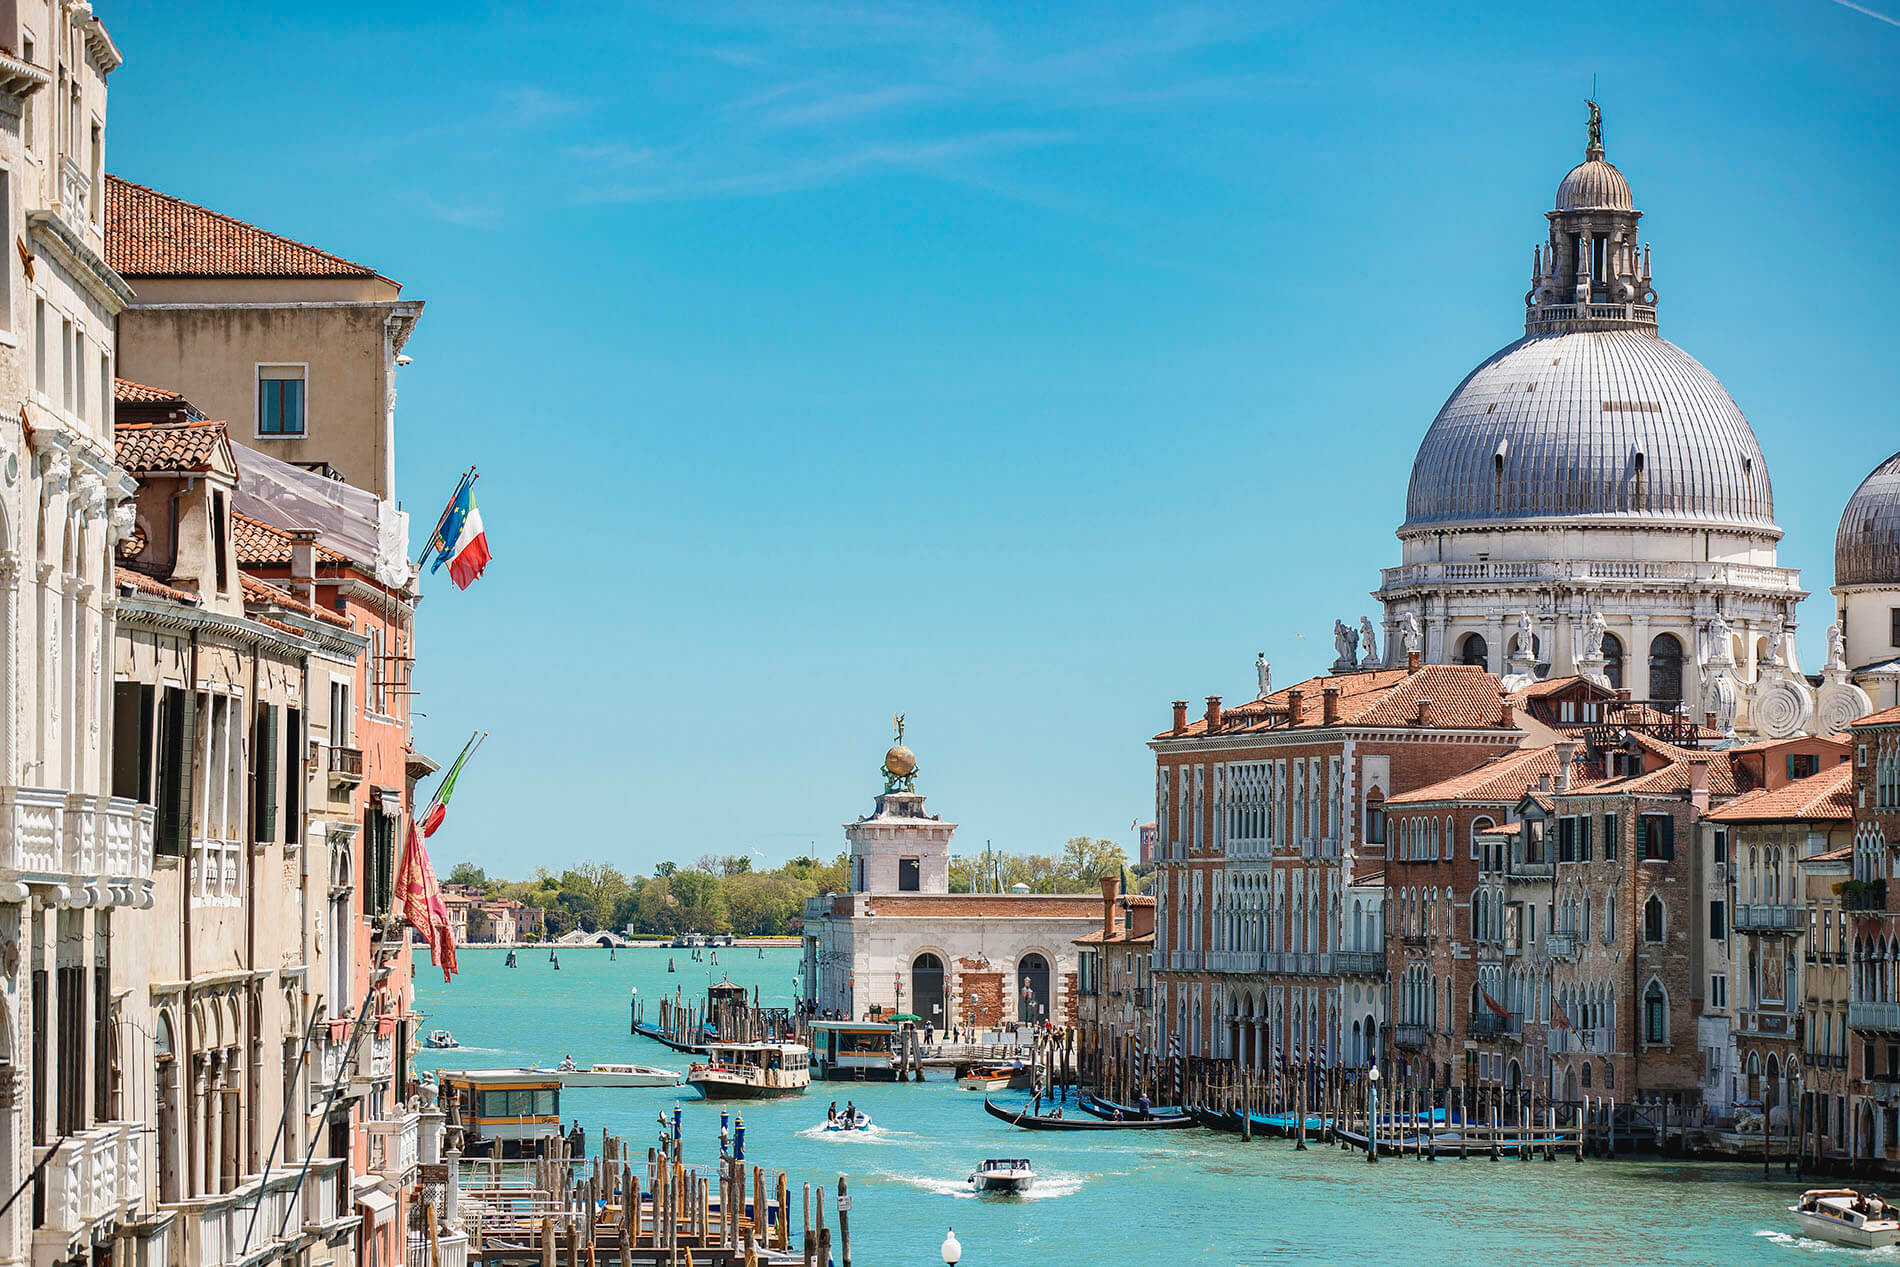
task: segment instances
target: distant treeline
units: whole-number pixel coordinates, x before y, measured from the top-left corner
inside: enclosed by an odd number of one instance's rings
[[[797,933],[806,898],[849,890],[849,857],[842,851],[827,863],[811,857],[797,857],[772,870],[755,870],[749,856],[703,856],[689,867],[663,861],[648,875],[630,877],[612,864],[583,862],[555,874],[542,867],[524,881],[496,879],[470,862],[457,863],[445,882],[482,888],[490,898],[507,897],[545,911],[547,936],[554,938],[573,930],[630,930],[635,935],[671,935],[687,932],[764,936]],[[949,884],[952,892],[1003,892],[1020,883],[1036,892],[1069,893],[1095,891],[1103,874],[1119,874],[1126,866],[1125,852],[1111,841],[1078,837],[1067,842],[1060,856],[989,853],[951,859]]]

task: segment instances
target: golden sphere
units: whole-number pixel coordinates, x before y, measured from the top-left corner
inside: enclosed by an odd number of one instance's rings
[[[917,763],[914,755],[905,745],[897,744],[889,748],[884,758],[884,769],[894,777],[906,777],[916,773]]]

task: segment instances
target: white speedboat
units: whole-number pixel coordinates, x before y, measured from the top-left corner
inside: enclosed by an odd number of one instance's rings
[[[970,1176],[969,1182],[976,1193],[1009,1194],[1021,1194],[1029,1190],[1036,1177],[1028,1159],[986,1159]]]
[[[581,1066],[566,1062],[551,1070],[535,1070],[554,1073],[564,1087],[576,1088],[676,1086],[682,1077],[679,1071],[637,1064],[603,1063]]]
[[[429,1034],[425,1040],[425,1047],[441,1050],[458,1048],[460,1044],[447,1029],[436,1029]]]
[[[1791,1209],[1805,1234],[1821,1239],[1857,1248],[1878,1248],[1900,1243],[1900,1211],[1875,1194],[1841,1188],[1808,1190]]]
[[[872,1124],[871,1116],[861,1110],[855,1110],[849,1113],[841,1112],[827,1121],[825,1127],[826,1131],[857,1131],[868,1130]]]

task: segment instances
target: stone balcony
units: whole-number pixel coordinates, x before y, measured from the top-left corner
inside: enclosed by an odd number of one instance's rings
[[[176,1214],[173,1262],[200,1267],[246,1267],[283,1258],[305,1234],[304,1195],[306,1178],[299,1169],[290,1168],[251,1178],[232,1191],[170,1204],[163,1208]]]
[[[1574,931],[1566,930],[1547,933],[1544,939],[1544,950],[1549,959],[1566,961],[1575,959],[1579,945],[1579,935]]]
[[[407,1186],[414,1181],[420,1161],[420,1114],[411,1113],[399,1117],[365,1123],[369,1139],[369,1170],[400,1187]]]
[[[35,1232],[35,1261],[64,1261],[73,1243],[85,1244],[102,1225],[129,1217],[140,1205],[143,1183],[140,1123],[130,1122],[106,1123],[67,1137],[57,1145],[34,1150],[36,1163],[42,1161],[41,1182],[45,1216]]]
[[[1337,952],[1334,957],[1338,973],[1342,975],[1360,975],[1383,976],[1387,967],[1384,951],[1370,950],[1348,950]]]
[[[1736,932],[1747,933],[1795,934],[1805,930],[1805,909],[1800,905],[1782,904],[1738,903],[1733,907],[1732,925]]]
[[[11,883],[22,897],[26,885],[50,886],[52,900],[59,906],[149,906],[153,869],[154,812],[150,806],[123,799],[21,787],[0,787],[0,885]]]
[[[465,1234],[458,1232],[440,1234],[433,1251],[426,1237],[421,1234],[412,1232],[407,1247],[407,1267],[467,1267],[469,1242]]]
[[[1422,1049],[1428,1041],[1430,1032],[1427,1027],[1421,1024],[1400,1023],[1391,1028],[1395,1045],[1402,1049],[1415,1050]]]
[[[355,1212],[351,1189],[345,1169],[345,1158],[313,1162],[305,1180],[302,1205],[303,1229],[305,1235],[331,1243],[354,1231],[361,1221],[361,1216]]]
[[[1875,1032],[1900,1033],[1900,1001],[1856,1001],[1849,1002],[1848,1015],[1849,1029]]]
[[[1563,558],[1551,559],[1420,562],[1382,569],[1382,589],[1387,592],[1412,586],[1466,583],[1489,584],[1501,581],[1543,583],[1574,581],[1664,583],[1679,585],[1732,585],[1773,593],[1787,593],[1799,590],[1799,570],[1738,563]]]
[[[379,1035],[371,1030],[358,1037],[356,1078],[376,1082],[386,1082],[394,1075],[394,1036]]]

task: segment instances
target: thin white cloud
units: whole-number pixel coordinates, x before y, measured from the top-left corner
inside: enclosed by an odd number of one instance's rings
[[[880,113],[928,99],[937,93],[931,87],[920,84],[899,84],[858,92],[847,92],[804,103],[780,106],[767,113],[766,120],[771,125],[785,127],[809,126],[836,123]]]
[[[1836,4],[1894,27],[1900,28],[1900,20],[1849,0],[1831,0]]]
[[[602,143],[564,147],[561,152],[567,157],[615,168],[626,168],[648,162],[659,153],[652,146],[637,146],[621,142]]]

